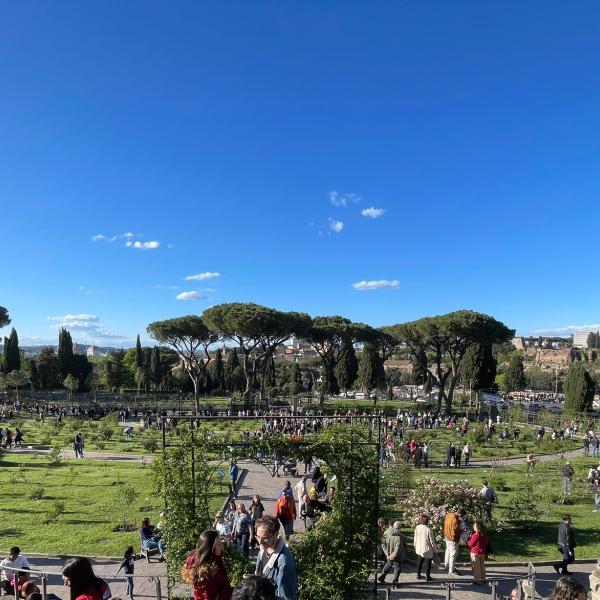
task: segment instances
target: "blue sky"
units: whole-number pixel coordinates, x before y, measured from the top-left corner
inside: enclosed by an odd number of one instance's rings
[[[55,341],[57,326],[68,324],[76,341],[125,346],[153,320],[201,311],[220,302],[249,301],[312,314],[339,314],[377,326],[467,307],[489,313],[521,333],[560,330],[599,323],[597,266],[600,235],[600,6],[595,2],[444,2],[419,2],[46,2],[4,3],[0,9],[0,218],[4,253],[0,275],[0,305],[7,306],[23,342]],[[214,275],[200,281],[184,278],[205,273]]]

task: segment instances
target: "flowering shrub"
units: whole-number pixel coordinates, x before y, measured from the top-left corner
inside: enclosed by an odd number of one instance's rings
[[[429,525],[434,533],[437,541],[441,541],[443,537],[443,524],[446,513],[463,508],[466,512],[466,519],[471,527],[475,520],[488,525],[490,521],[486,514],[484,501],[479,495],[479,490],[475,489],[468,480],[459,480],[446,483],[441,481],[435,477],[417,479],[413,488],[402,501],[400,505],[407,523],[414,527],[418,524],[419,515],[425,512],[429,517]]]

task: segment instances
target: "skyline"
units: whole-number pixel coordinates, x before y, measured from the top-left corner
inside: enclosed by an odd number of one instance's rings
[[[223,302],[250,302],[317,315],[337,314],[378,327],[465,308],[490,314],[523,335],[569,334],[578,329],[599,329],[596,229],[600,187],[600,107],[596,100],[600,92],[600,6],[588,1],[566,10],[561,3],[482,5],[471,2],[412,4],[383,2],[375,6],[334,2],[284,6],[274,2],[222,6],[129,2],[117,6],[98,2],[51,5],[24,2],[0,7],[0,52],[7,90],[0,98],[0,215],[5,256],[0,283],[0,305],[7,306],[22,345],[56,343],[60,326],[67,326],[76,342],[127,347],[153,321],[205,310]]]

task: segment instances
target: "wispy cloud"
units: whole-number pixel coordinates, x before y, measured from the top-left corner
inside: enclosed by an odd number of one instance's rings
[[[93,343],[98,344],[106,341],[121,342],[132,341],[132,338],[108,330],[97,315],[89,313],[81,313],[79,314],[67,314],[60,316],[50,316],[46,319],[56,321],[49,326],[54,329],[64,328],[72,332],[76,333],[81,343]]]
[[[194,275],[186,276],[184,281],[202,281],[210,279],[218,278],[222,275],[218,272],[205,272],[199,273]]]
[[[343,229],[345,224],[341,221],[331,218],[328,219],[328,220],[331,231],[332,230],[336,233],[340,233]]]
[[[340,207],[344,207],[350,203],[357,203],[361,201],[360,195],[355,193],[341,194],[336,191],[329,191],[329,199],[332,205]]]
[[[364,280],[353,284],[353,289],[360,291],[369,291],[386,288],[390,289],[399,288],[399,280],[393,280],[381,279],[379,280]]]
[[[146,242],[142,242],[138,240],[134,242],[128,239],[125,244],[126,247],[130,247],[136,249],[146,250],[155,249],[159,247],[160,243],[154,240]]]
[[[174,285],[170,286],[167,286],[159,284],[155,284],[152,288],[159,289],[177,290],[181,287],[179,286]]]
[[[600,324],[596,324],[574,325],[563,326],[561,327],[551,327],[539,329],[532,332],[535,334],[558,335],[562,335],[575,333],[579,331],[600,331]]]
[[[196,291],[186,291],[182,292],[176,296],[176,299],[181,301],[196,300],[206,299],[200,292]]]
[[[361,211],[361,215],[369,218],[376,219],[382,216],[386,211],[385,209],[381,208],[376,208],[372,206]]]
[[[143,234],[137,234],[130,232],[126,232],[124,233],[111,236],[107,236],[101,233],[93,236],[91,241],[98,242],[106,242],[111,243],[117,240],[125,240],[124,246],[135,249],[146,250],[156,249],[160,246],[160,242],[155,240],[146,242],[142,242],[141,240],[136,240],[134,239],[144,237]]]

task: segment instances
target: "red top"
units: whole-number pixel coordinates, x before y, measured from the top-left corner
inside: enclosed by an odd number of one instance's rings
[[[110,589],[108,585],[105,581],[102,581],[100,585],[100,590],[94,587],[90,588],[76,598],[76,600],[103,600],[112,596]]]
[[[490,543],[488,538],[485,534],[473,533],[467,542],[467,543],[473,554],[481,555],[485,555],[489,550]]]
[[[224,565],[222,557],[215,557],[215,565],[217,569],[215,573],[207,579],[201,581],[197,581],[194,585],[194,600],[230,600],[233,590],[230,584],[229,579],[225,571]],[[191,553],[186,560],[186,566],[190,569],[193,565],[196,557],[194,553]]]

